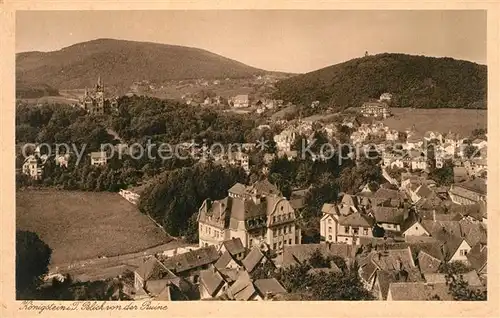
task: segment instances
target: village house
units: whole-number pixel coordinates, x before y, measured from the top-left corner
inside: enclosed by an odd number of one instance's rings
[[[408,150],[409,150],[422,147],[423,142],[422,139],[415,135],[409,134],[411,135],[408,135],[405,143],[403,143],[403,149]]]
[[[401,234],[403,237],[418,236],[430,236],[430,233],[423,227],[421,218],[419,216],[415,211],[411,210],[410,212],[409,210],[408,216],[403,222],[401,225]]]
[[[237,95],[230,100],[230,105],[234,107],[235,108],[244,108],[249,107],[249,96],[247,95]]]
[[[276,259],[276,264],[283,268],[288,268],[292,266],[307,264],[308,261],[313,254],[318,250],[324,258],[335,256],[342,258],[346,263],[348,265],[353,263],[357,249],[356,246],[343,243],[322,242],[318,244],[302,244],[291,246],[287,246],[284,250],[283,254]]]
[[[379,117],[386,118],[390,116],[391,115],[389,106],[384,102],[376,101],[372,102],[365,102],[361,107],[360,113],[365,117]]]
[[[102,152],[92,152],[90,153],[91,165],[95,166],[99,166],[106,165],[107,163],[107,156],[106,152],[100,151]]]
[[[150,299],[158,301],[187,300],[192,291],[193,286],[187,281],[182,278],[178,277],[164,266],[159,260],[152,256],[148,256],[144,261],[134,272],[134,286],[135,292],[133,296],[134,300],[139,300]]]
[[[481,149],[487,146],[487,141],[483,139],[479,138],[476,138],[476,139],[472,141],[472,145],[478,149]]]
[[[293,245],[301,242],[301,233],[297,223],[295,211],[288,200],[284,198],[277,188],[266,180],[248,186],[237,183],[228,191],[228,196],[221,200],[213,201],[209,199],[205,200],[200,208],[198,220],[199,224],[199,246],[219,245],[224,241],[233,238],[239,238],[245,248],[266,245],[279,254],[285,245]]]
[[[220,256],[215,246],[207,246],[184,253],[174,255],[163,260],[162,259],[162,264],[173,273],[181,277],[191,277],[195,281],[201,270],[207,269],[217,261]]]
[[[376,223],[381,227],[388,231],[394,232],[399,234],[401,229],[401,225],[408,215],[408,210],[394,207],[376,206],[371,209],[368,214],[373,217]]]
[[[25,158],[22,168],[22,173],[30,177],[35,180],[39,180],[42,179],[44,162],[41,158],[34,155],[31,155]]]
[[[437,140],[440,144],[442,141],[443,137],[441,133],[432,131],[427,131],[426,133],[425,131],[424,137],[423,137],[425,141],[429,142],[432,140]]]
[[[436,284],[430,284],[423,282],[396,282],[390,284],[388,288],[387,301],[425,301],[434,300],[449,301],[453,300],[453,296],[449,293],[449,289],[446,283]]]
[[[354,245],[359,245],[361,237],[373,237],[372,228],[374,223],[372,219],[366,215],[358,212],[357,205],[354,201],[355,199],[349,195],[344,195],[345,200],[339,205],[324,203],[322,210],[323,215],[320,221],[320,235],[322,242],[343,243]],[[353,203],[348,203],[349,200]]]
[[[70,154],[66,153],[68,154],[58,155],[54,158],[54,159],[57,166],[62,167],[68,168],[70,158],[71,158]]]
[[[254,281],[254,285],[256,290],[260,297],[264,300],[272,300],[275,296],[285,294],[287,293],[286,289],[279,283],[279,281],[274,278],[269,278],[267,279],[258,279]]]
[[[373,250],[359,259],[360,265],[358,272],[359,277],[365,288],[373,293],[378,299],[383,300],[387,298],[387,287],[391,282],[398,281],[420,281],[418,268],[415,263],[410,248],[395,249]]]
[[[482,201],[486,201],[486,195],[487,189],[486,180],[481,178],[475,178],[475,179],[457,184],[453,184],[448,192],[452,202],[463,205],[468,205],[476,203]]]
[[[379,99],[380,102],[391,102],[393,95],[390,93],[386,93],[388,92],[381,94],[380,98]]]
[[[276,147],[278,151],[282,151],[286,152],[291,151],[291,147],[295,139],[296,135],[295,131],[291,129],[286,129],[281,132],[281,133],[274,136],[273,138],[276,144]]]
[[[133,204],[136,205],[139,203],[140,198],[140,194],[137,193],[133,191],[124,189],[120,189],[119,194],[128,201]]]
[[[225,293],[229,286],[217,269],[215,267],[200,271],[199,276],[199,292],[201,300],[205,299],[209,299],[219,297]]]
[[[392,129],[387,131],[385,136],[387,141],[398,141],[399,139],[399,132],[396,130]]]
[[[483,242],[484,243],[478,242],[467,254],[467,258],[468,262],[472,268],[476,271],[478,275],[487,275],[487,245]]]

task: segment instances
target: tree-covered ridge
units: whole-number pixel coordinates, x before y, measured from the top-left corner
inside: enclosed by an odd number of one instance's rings
[[[58,88],[79,88],[90,87],[99,75],[105,74],[104,84],[110,86],[128,87],[135,81],[146,79],[155,82],[201,78],[243,78],[267,72],[201,49],[165,44],[109,39],[97,39],[91,41],[80,43],[52,52],[25,52],[16,54],[16,75],[18,79],[28,83],[45,83]]]
[[[275,97],[301,105],[310,105],[312,101],[318,100],[323,104],[344,108],[349,107],[357,107],[370,98],[379,98],[382,93],[389,92],[393,94],[392,105],[398,107],[433,108],[486,108],[487,92],[487,66],[450,58],[436,58],[432,57],[385,53],[351,60],[302,75],[297,76],[278,82]]]

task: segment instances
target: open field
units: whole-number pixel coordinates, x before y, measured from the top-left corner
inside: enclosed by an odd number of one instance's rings
[[[423,134],[427,131],[431,130],[446,133],[451,130],[458,133],[462,136],[469,136],[473,129],[478,128],[487,128],[487,110],[465,109],[449,109],[445,108],[437,109],[422,109],[400,108],[392,108],[393,116],[384,120],[384,124],[391,128],[400,131],[404,131],[414,125],[418,133]]]
[[[36,232],[53,250],[51,265],[61,265],[81,260],[92,259],[102,256],[109,257],[137,252],[172,241],[172,238],[167,235],[159,228],[145,215],[140,213],[137,208],[115,193],[78,192],[47,190],[28,190],[16,192],[16,225],[17,229]]]
[[[28,104],[46,104],[44,103],[53,104],[63,104],[72,105],[79,102],[79,100],[75,98],[64,96],[43,96],[45,97],[35,98],[26,98],[18,99],[18,100]]]

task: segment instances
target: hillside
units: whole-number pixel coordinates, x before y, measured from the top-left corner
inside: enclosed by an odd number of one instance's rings
[[[18,81],[16,84],[16,98],[38,98],[48,96],[58,96],[59,94],[58,90],[46,84],[36,83],[30,83],[30,84],[23,82]]]
[[[16,54],[16,72],[17,80],[27,83],[45,83],[59,89],[68,89],[94,86],[97,77],[101,76],[105,85],[111,86],[126,87],[130,86],[134,81],[147,80],[154,82],[198,78],[242,78],[265,73],[264,71],[201,49],[162,44],[109,39],[100,39],[77,44],[52,52],[28,52]]]
[[[275,97],[298,104],[309,105],[313,100],[318,100],[324,104],[342,107],[360,106],[363,102],[370,98],[378,98],[383,92],[389,92],[393,94],[393,106],[402,107],[429,108],[486,108],[487,90],[487,67],[470,62],[448,58],[437,58],[399,54],[391,54],[385,53],[356,59],[277,82]]]

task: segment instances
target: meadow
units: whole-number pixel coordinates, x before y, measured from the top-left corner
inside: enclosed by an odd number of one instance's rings
[[[404,131],[414,125],[418,133],[424,133],[427,131],[437,131],[442,133],[446,133],[450,131],[456,132],[465,137],[470,135],[473,130],[477,128],[487,128],[487,110],[445,108],[433,109],[391,108],[391,112],[395,115],[382,121],[390,128],[400,131]]]
[[[108,257],[137,252],[172,241],[172,237],[168,236],[145,215],[140,212],[137,208],[116,193],[43,190],[21,190],[16,193],[16,229],[32,231],[38,234],[42,240],[52,248],[51,266],[104,256]]]

